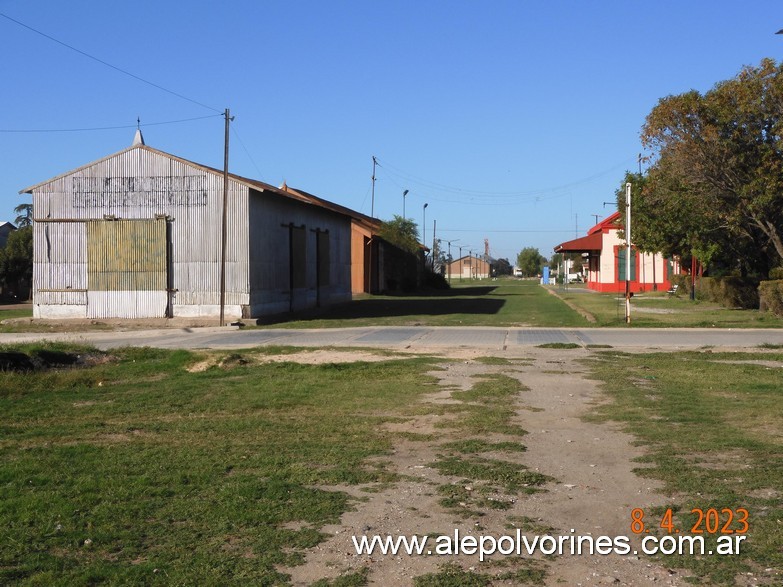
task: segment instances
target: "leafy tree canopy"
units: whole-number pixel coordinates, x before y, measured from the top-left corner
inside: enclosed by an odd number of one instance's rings
[[[642,143],[652,152],[651,165],[645,178],[638,178],[638,193],[633,193],[632,239],[641,249],[688,255],[692,250],[702,261],[730,264],[744,273],[766,274],[770,267],[783,264],[783,151],[780,144],[783,131],[783,66],[765,58],[758,67],[746,67],[735,78],[719,83],[704,95],[694,91],[661,99],[648,116],[642,130]]]
[[[21,278],[30,281],[32,277],[33,261],[33,250],[32,227],[28,226],[12,232],[9,236],[4,248],[0,250],[0,282],[9,285],[18,282]]]
[[[392,220],[383,222],[379,230],[379,236],[385,240],[406,251],[416,254],[418,254],[420,247],[418,239],[418,231],[416,223],[410,219],[395,215]]]
[[[13,212],[17,214],[14,223],[17,228],[23,228],[32,225],[33,207],[31,203],[24,203],[15,207]]]
[[[546,259],[542,256],[537,248],[531,247],[526,247],[517,255],[517,266],[521,271],[524,276],[535,276],[541,273],[542,264],[546,262]]]

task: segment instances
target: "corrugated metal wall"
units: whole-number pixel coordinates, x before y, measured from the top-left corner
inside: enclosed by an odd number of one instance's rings
[[[195,313],[212,314],[219,301],[222,186],[222,176],[147,148],[142,147],[127,150],[39,186],[32,192],[36,221],[34,228],[35,265],[34,270],[34,300],[36,305],[62,305],[65,309],[51,311],[60,315],[85,316],[92,313],[81,307],[88,303],[87,246],[86,221],[112,216],[118,219],[153,219],[157,216],[168,216],[171,228],[171,263],[174,308],[184,305],[205,306]],[[232,180],[229,185],[228,229],[226,276],[226,305],[245,305],[249,303],[248,252],[248,188]],[[106,306],[103,312],[116,317],[122,310]]]
[[[348,217],[311,205],[301,203],[272,194],[250,191],[250,270],[252,294],[250,308],[250,316],[260,316],[314,307],[319,303],[326,305],[351,300],[351,223]],[[291,290],[289,247],[289,235],[292,231],[297,239],[294,254],[294,290]],[[328,231],[328,237],[321,237],[325,250],[322,255],[316,252],[318,235]],[[319,270],[316,262],[320,259],[327,259]],[[294,231],[289,230],[290,223],[296,227]]]

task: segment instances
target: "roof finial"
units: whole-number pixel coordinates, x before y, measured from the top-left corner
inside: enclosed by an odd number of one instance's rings
[[[132,146],[145,145],[144,139],[140,129],[140,117],[137,116],[137,127],[132,144]]]

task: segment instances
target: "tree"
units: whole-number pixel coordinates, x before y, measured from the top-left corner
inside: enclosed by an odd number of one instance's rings
[[[33,207],[31,203],[24,203],[15,207],[13,212],[17,214],[14,222],[17,228],[23,228],[32,225]]]
[[[661,99],[649,115],[642,130],[642,142],[652,153],[652,164],[639,198],[640,209],[634,204],[633,215],[640,220],[640,242],[632,225],[632,237],[635,243],[653,248],[654,244],[668,245],[672,252],[682,254],[693,251],[702,259],[733,265],[744,273],[766,274],[770,267],[783,264],[783,151],[780,144],[783,131],[783,67],[766,58],[758,67],[746,67],[734,78],[720,83],[703,95],[695,91]],[[643,235],[645,222],[658,232],[658,237]]]
[[[532,276],[536,276],[540,274],[542,265],[546,260],[540,253],[538,249],[533,247],[526,247],[517,255],[517,266],[521,271],[523,275],[528,277]]]
[[[0,250],[0,283],[4,284],[3,290],[8,289],[18,294],[29,285],[32,279],[33,261],[32,226],[27,226],[11,233],[4,248]]]
[[[420,244],[418,240],[418,231],[416,223],[412,220],[395,215],[392,220],[383,222],[379,230],[379,236],[390,243],[406,251],[416,254],[420,252]]]

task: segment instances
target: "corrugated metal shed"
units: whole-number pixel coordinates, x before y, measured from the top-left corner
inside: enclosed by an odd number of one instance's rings
[[[38,317],[117,317],[216,316],[219,309],[223,172],[137,143],[129,148],[21,191],[33,194],[34,224],[34,315]],[[291,309],[296,295],[305,306],[321,302],[350,299],[350,210],[308,194],[285,191],[265,183],[230,174],[228,191],[225,314],[230,317]],[[287,233],[279,227],[285,223],[307,228],[296,265],[302,265],[294,292],[280,275],[290,273]],[[329,251],[318,253],[317,234],[329,232]],[[323,278],[325,259],[330,259],[329,279]],[[263,245],[250,245],[252,222],[254,238],[263,240]],[[251,272],[254,290],[251,297]]]

